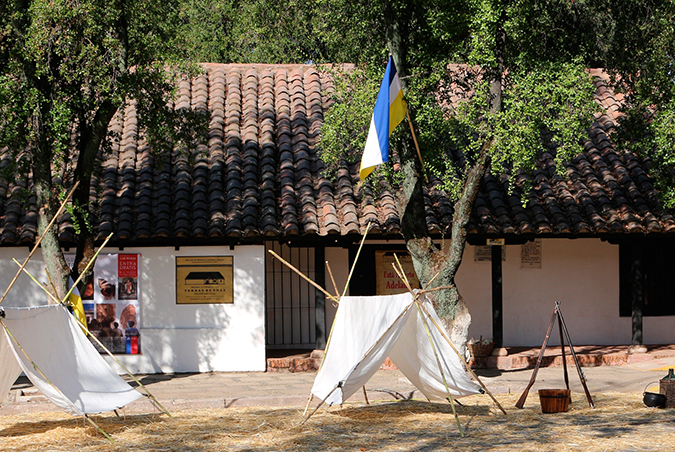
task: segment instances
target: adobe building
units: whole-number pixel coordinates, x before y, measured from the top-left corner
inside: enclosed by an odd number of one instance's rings
[[[323,349],[335,310],[334,303],[267,252],[274,251],[330,292],[342,292],[366,226],[372,224],[347,293],[372,294],[398,289],[386,266],[394,254],[405,255],[393,191],[382,185],[375,194],[370,183],[360,184],[357,165],[341,167],[335,180],[325,178],[317,144],[332,85],[329,76],[310,65],[207,65],[203,75],[181,83],[176,106],[207,109],[211,114],[207,143],[183,153],[176,150],[164,161],[155,160],[139,131],[133,104],[120,112],[110,126],[121,137],[109,154],[101,155],[91,200],[97,214],[92,220],[99,242],[114,234],[94,269],[94,285],[84,297],[89,319],[132,372],[259,371],[266,369],[266,357],[286,351]],[[607,89],[601,72],[595,70],[598,103],[606,110],[591,127],[583,152],[567,165],[565,178],[554,173],[551,150],[544,149],[524,208],[518,188],[509,196],[504,179],[486,175],[467,230],[469,243],[456,281],[473,317],[469,336],[493,337],[504,346],[540,346],[556,301],[560,300],[574,345],[657,344],[675,343],[674,277],[675,221],[671,211],[663,209],[649,175],[649,163],[614,148],[611,137],[621,98]],[[0,181],[0,287],[5,288],[17,270],[13,258],[22,262],[37,237],[35,199],[24,200],[23,193],[31,188],[30,176]],[[449,234],[453,207],[432,178],[424,193],[427,225],[440,248]],[[4,304],[28,306],[47,303],[43,291],[23,275]],[[74,230],[67,214],[58,219],[61,243],[67,254],[72,251]],[[47,282],[39,251],[27,268],[41,281]],[[136,352],[126,344],[128,327],[138,331]]]

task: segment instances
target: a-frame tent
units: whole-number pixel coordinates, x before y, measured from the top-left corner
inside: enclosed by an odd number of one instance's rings
[[[451,347],[440,328],[440,322],[431,303],[424,295],[407,293],[397,295],[358,297],[341,297],[323,363],[317,374],[311,393],[327,405],[341,404],[363,386],[374,374],[388,356],[398,368],[420,391],[429,401],[445,401],[483,392],[482,388],[470,379],[459,356]]]
[[[22,370],[40,392],[56,405],[72,415],[88,415],[116,410],[142,397],[141,393],[134,389],[116,374],[84,334],[74,318],[62,304],[26,308],[0,307],[3,330],[0,334],[0,394],[6,395]]]

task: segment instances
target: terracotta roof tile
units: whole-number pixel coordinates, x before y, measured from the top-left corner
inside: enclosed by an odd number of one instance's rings
[[[373,236],[399,238],[401,227],[396,208],[396,195],[384,181],[372,178],[363,184],[358,177],[358,163],[342,162],[334,181],[326,177],[317,144],[333,85],[329,73],[308,65],[207,65],[204,74],[180,81],[174,107],[206,109],[211,115],[204,143],[191,149],[175,148],[160,158],[153,155],[138,127],[137,113],[133,102],[115,116],[109,130],[116,138],[94,173],[90,202],[95,214],[92,219],[99,239],[112,232],[127,244],[140,240],[180,239],[181,243],[207,238],[262,240],[268,238],[332,236],[357,237],[370,222]],[[523,194],[524,174],[485,177],[468,225],[469,234],[494,235],[522,234],[552,236],[651,233],[675,233],[675,218],[671,212],[662,208],[649,173],[650,162],[614,148],[610,136],[621,117],[620,108],[624,96],[611,91],[606,73],[590,70],[597,84],[596,100],[605,111],[597,114],[581,154],[566,165],[567,173],[563,178],[553,170],[553,150],[543,149],[530,192]],[[32,186],[31,178],[18,176],[8,180],[0,178],[0,244],[15,245],[36,240],[37,210],[34,197],[24,197]],[[439,181],[433,179],[424,192],[426,221],[431,233],[448,235],[454,207],[439,187]],[[68,243],[74,236],[71,217],[63,215],[59,222],[60,239]],[[0,150],[0,168],[6,168],[13,160],[5,150]],[[509,193],[509,176],[515,179],[515,189]]]

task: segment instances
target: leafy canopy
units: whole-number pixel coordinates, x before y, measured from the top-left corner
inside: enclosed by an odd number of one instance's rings
[[[175,33],[178,22],[178,1],[150,0],[121,1],[87,0],[18,0],[3,3],[0,7],[0,146],[7,146],[22,159],[32,162],[39,158],[55,161],[57,171],[76,156],[74,152],[87,146],[94,129],[107,128],[107,121],[117,108],[132,100],[137,102],[142,127],[147,127],[151,142],[165,150],[173,140],[189,137],[186,130],[202,121],[187,112],[174,112],[170,107],[178,69],[187,70],[189,66]]]

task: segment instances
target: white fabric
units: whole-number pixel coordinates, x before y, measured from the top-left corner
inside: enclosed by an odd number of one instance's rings
[[[12,386],[21,373],[21,368],[15,358],[12,349],[7,341],[5,333],[0,333],[0,404],[8,394]]]
[[[439,328],[442,324],[434,310],[430,301],[421,295],[419,300],[424,309],[413,308],[416,312],[406,324],[398,340],[390,352],[388,356],[401,372],[431,401],[443,401],[449,399],[446,384],[453,397],[461,397],[481,393],[480,387],[468,376],[462,361],[443,336]],[[430,320],[428,314],[432,317],[436,324]]]
[[[388,356],[421,392],[431,400],[445,400],[448,396],[436,356],[418,309],[411,293],[397,295],[370,297],[342,297],[336,314],[328,348],[322,366],[317,374],[311,393],[330,405],[343,403],[369,380]],[[480,388],[466,374],[462,363],[434,325],[428,320],[430,334],[438,354],[448,387],[454,398],[480,393]],[[437,318],[430,303],[421,296],[421,301],[429,313]]]
[[[33,308],[5,308],[6,316],[4,321],[8,329],[24,350],[25,355],[5,330],[4,339],[11,346],[15,360],[34,385],[55,404],[73,415],[100,413],[123,407],[142,396],[113,371],[86,337],[70,313],[62,305],[50,305]],[[2,367],[8,362],[3,356]],[[34,368],[31,360],[38,368]]]

